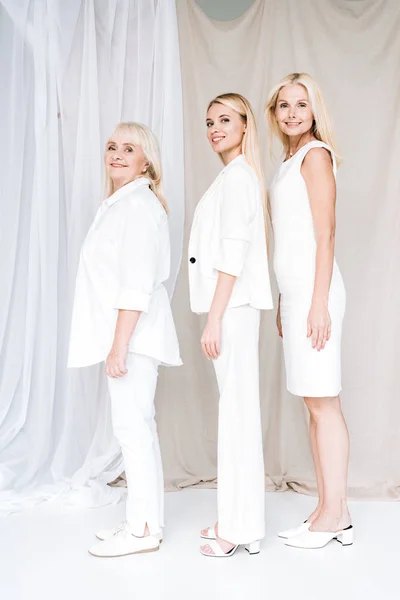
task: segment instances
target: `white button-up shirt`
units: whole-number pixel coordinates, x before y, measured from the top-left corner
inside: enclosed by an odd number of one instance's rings
[[[149,179],[142,177],[125,185],[102,203],[82,246],[77,276],[72,320],[68,367],[82,367],[98,363],[106,358],[112,346],[119,309],[142,311],[129,344],[129,351],[150,356],[167,365],[181,365],[179,347],[167,292],[162,283],[168,279],[170,267],[170,242],[167,216],[158,199],[149,188]]]
[[[259,309],[271,309],[273,305],[269,276],[264,215],[260,187],[256,174],[246,160],[244,155],[240,155],[228,164],[221,172],[202,198],[196,208],[190,236],[188,260],[190,295],[191,308],[193,312],[204,313],[209,311],[215,292],[219,272],[224,272],[237,277],[228,306],[230,308],[248,304]]]

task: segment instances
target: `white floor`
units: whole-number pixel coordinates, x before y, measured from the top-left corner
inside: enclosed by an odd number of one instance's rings
[[[299,550],[286,547],[274,534],[282,528],[294,525],[304,519],[314,506],[315,499],[293,493],[267,494],[266,500],[268,520],[266,537],[260,555],[250,556],[242,548],[228,560],[205,558],[198,553],[198,530],[215,519],[215,490],[186,490],[166,494],[166,510],[167,526],[164,532],[164,541],[159,552],[115,559],[97,559],[87,554],[87,549],[94,541],[93,532],[100,528],[114,525],[123,519],[124,504],[99,509],[63,511],[49,505],[0,520],[0,599],[5,600],[137,600],[199,600],[211,600],[224,598],[247,600],[291,599],[302,600],[400,600],[400,553],[398,541],[400,534],[400,503],[350,503],[357,542],[351,547],[345,548],[333,541],[323,550]]]

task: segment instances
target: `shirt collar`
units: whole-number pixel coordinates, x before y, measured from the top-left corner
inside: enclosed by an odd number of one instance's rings
[[[246,158],[244,154],[240,154],[230,162],[224,167],[221,173],[225,173],[228,170],[233,166],[239,163],[247,161],[246,160]]]
[[[139,177],[121,187],[109,197],[105,200],[105,204],[109,207],[126,195],[133,192],[135,190],[140,187],[146,186],[150,186],[150,180],[145,177]]]

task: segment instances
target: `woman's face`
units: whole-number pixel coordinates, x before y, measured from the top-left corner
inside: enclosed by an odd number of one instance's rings
[[[113,181],[115,190],[143,175],[146,171],[149,165],[145,157],[141,146],[133,144],[122,132],[116,134],[107,143],[104,159],[106,171]]]
[[[298,84],[283,86],[279,93],[275,110],[275,115],[279,126],[282,132],[289,136],[300,136],[306,133],[312,129],[314,117],[306,88],[302,85]]]
[[[218,153],[229,154],[236,152],[241,153],[243,137],[246,126],[241,116],[234,110],[222,104],[214,103],[208,111],[206,119],[207,135],[208,140],[213,150]]]

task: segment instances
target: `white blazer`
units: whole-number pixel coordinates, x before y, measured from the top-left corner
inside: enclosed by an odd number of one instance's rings
[[[152,357],[167,365],[181,365],[178,342],[167,292],[162,283],[168,279],[170,267],[170,242],[167,216],[158,199],[149,188],[149,179],[142,177],[123,186],[101,204],[82,247],[77,276],[71,330],[68,367],[83,367],[103,361],[107,356],[112,346],[119,309],[137,310],[142,312],[129,343],[129,351]]]
[[[244,155],[240,155],[228,164],[221,172],[197,205],[190,235],[188,261],[191,311],[198,313],[209,312],[214,295],[219,272],[224,272],[237,277],[228,306],[230,308],[248,304],[259,309],[271,309],[273,305],[269,277],[264,217],[260,186],[256,174],[247,162]]]

